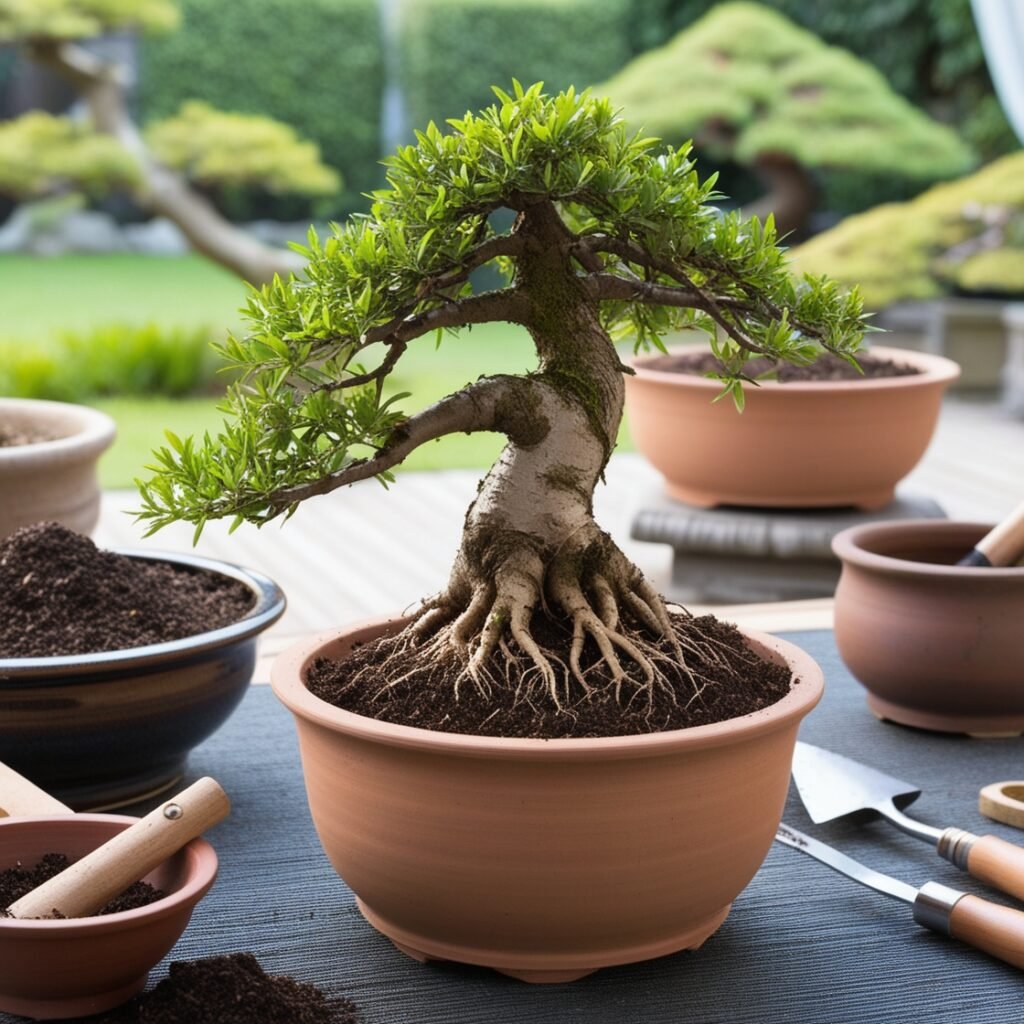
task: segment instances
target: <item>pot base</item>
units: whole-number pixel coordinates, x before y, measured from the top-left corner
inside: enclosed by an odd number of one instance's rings
[[[964,734],[974,738],[985,739],[1018,738],[1024,731],[1024,715],[995,715],[991,716],[949,715],[905,707],[885,700],[869,693],[866,698],[869,709],[879,719],[901,725],[941,732]]]
[[[148,979],[148,971],[125,986],[106,992],[83,997],[49,999],[6,997],[0,992],[0,1011],[19,1016],[42,1020],[59,1020],[93,1015],[113,1009],[125,1003],[144,989]]]
[[[186,761],[182,759],[157,771],[148,771],[99,783],[68,787],[56,785],[46,787],[53,795],[76,811],[105,812],[132,805],[157,796],[169,790],[183,779]]]
[[[746,508],[802,509],[821,508],[854,508],[864,511],[877,511],[893,503],[895,499],[895,488],[889,488],[881,491],[852,495],[847,494],[829,495],[816,499],[807,495],[746,495],[738,493],[724,493],[720,491],[704,491],[665,480],[665,492],[670,498],[700,508],[711,508],[727,506]]]
[[[384,919],[357,897],[357,905],[366,920],[401,952],[420,963],[432,961],[450,961],[492,968],[499,973],[532,984],[554,984],[575,981],[605,967],[634,963],[687,950],[696,950],[723,924],[731,909],[731,903],[697,926],[657,943],[606,951],[599,954],[565,954],[514,956],[502,951],[436,943],[428,938],[414,935]]]

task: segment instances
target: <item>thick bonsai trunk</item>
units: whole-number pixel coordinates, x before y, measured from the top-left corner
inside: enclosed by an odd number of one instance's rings
[[[781,154],[762,154],[753,167],[768,190],[766,194],[754,203],[744,207],[744,214],[757,216],[762,220],[769,214],[774,214],[777,231],[782,235],[802,231],[806,226],[817,202],[817,188],[807,169],[788,156]]]
[[[591,499],[615,441],[623,411],[623,368],[613,345],[599,323],[596,305],[583,289],[555,238],[544,236],[562,225],[552,222],[532,226],[535,253],[522,259],[518,286],[534,299],[530,328],[540,357],[540,372],[516,381],[502,415],[510,440],[497,463],[492,467],[467,515],[462,543],[447,589],[430,603],[416,630],[420,636],[434,635],[457,652],[478,684],[487,675],[489,661],[500,646],[509,655],[508,638],[529,658],[545,688],[557,704],[571,678],[588,690],[580,659],[587,637],[593,639],[616,680],[623,679],[622,657],[640,664],[647,685],[653,685],[657,673],[642,641],[628,635],[621,622],[624,612],[655,638],[675,636],[663,600],[593,519]],[[572,648],[566,652],[544,651],[531,634],[531,619],[540,608],[572,623]]]

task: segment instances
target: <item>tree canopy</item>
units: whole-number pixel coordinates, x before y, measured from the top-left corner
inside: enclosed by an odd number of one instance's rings
[[[948,177],[964,172],[972,162],[972,153],[949,128],[936,123],[893,91],[879,72],[845,50],[827,45],[780,14],[753,2],[720,3],[664,46],[640,55],[600,88],[623,107],[629,123],[674,142],[693,138],[712,155],[750,165],[766,155],[784,154],[809,168],[846,168],[926,180]]]
[[[929,299],[954,290],[1024,295],[1024,151],[1001,158],[966,178],[935,186],[910,202],[882,205],[859,216],[851,217],[792,251],[794,263],[805,271],[828,274],[844,283],[859,282],[867,305],[876,310],[900,299]]]
[[[110,31],[133,29],[149,32],[167,31],[178,25],[178,10],[172,0],[0,0],[0,41],[85,39]]]
[[[216,438],[177,440],[157,454],[157,476],[143,487],[144,513],[155,527],[181,517],[202,525],[209,518],[232,515],[261,522],[294,510],[297,500],[364,476],[388,475],[416,423],[382,398],[383,383],[413,339],[486,321],[508,320],[532,327],[547,315],[543,285],[518,280],[525,232],[498,233],[489,218],[499,208],[517,211],[517,225],[542,208],[558,214],[559,234],[605,330],[646,347],[674,328],[694,326],[707,330],[725,363],[725,390],[740,399],[745,359],[755,354],[808,363],[825,347],[846,356],[855,352],[863,332],[859,296],[821,278],[792,279],[772,223],[717,212],[714,178],[700,181],[688,146],[659,148],[656,140],[631,133],[609,102],[571,89],[553,97],[516,83],[512,95],[495,89],[499,101],[482,112],[451,120],[446,134],[432,123],[388,161],[388,188],[375,192],[371,212],[335,226],[325,240],[310,232],[304,275],[253,290],[245,311],[250,333],[228,340],[223,353],[243,374],[226,401],[233,419]],[[513,280],[510,287],[474,293],[470,273],[488,263],[499,264]],[[588,356],[564,337],[566,358],[558,371],[572,383]]]

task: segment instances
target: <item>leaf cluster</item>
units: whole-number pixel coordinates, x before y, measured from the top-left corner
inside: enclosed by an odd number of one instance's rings
[[[159,32],[171,30],[178,24],[179,14],[173,0],[0,0],[0,41],[85,39],[111,31],[134,29],[146,32]]]

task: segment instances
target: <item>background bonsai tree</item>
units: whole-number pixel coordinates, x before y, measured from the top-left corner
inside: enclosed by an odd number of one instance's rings
[[[779,231],[787,233],[804,227],[817,199],[814,172],[840,169],[915,181],[922,185],[965,172],[974,160],[970,151],[951,129],[936,123],[893,91],[880,72],[843,49],[831,47],[776,12],[752,2],[721,3],[662,47],[639,56],[599,88],[624,108],[627,120],[676,144],[689,138],[715,159],[734,161],[755,171],[770,191],[747,211],[762,216],[773,211]]]
[[[612,337],[628,333],[642,346],[679,327],[707,329],[723,362],[724,391],[739,398],[745,360],[754,354],[805,364],[825,349],[850,358],[862,336],[860,299],[823,279],[791,280],[772,225],[715,213],[713,181],[699,181],[687,146],[655,152],[655,140],[631,135],[608,101],[569,90],[554,97],[515,84],[513,96],[495,89],[500,102],[441,131],[434,124],[389,160],[389,188],[376,193],[371,214],[356,217],[322,241],[311,232],[304,276],[254,290],[246,310],[251,333],[228,341],[224,352],[244,375],[228,396],[232,419],[216,438],[179,440],[157,453],[156,475],[142,486],[142,516],[155,529],[177,519],[202,524],[223,515],[260,523],[293,513],[300,502],[369,477],[383,478],[418,446],[454,432],[497,431],[508,440],[467,514],[462,542],[447,588],[424,604],[391,669],[401,675],[417,654],[485,687],[508,658],[559,707],[588,686],[580,658],[589,638],[617,684],[629,678],[648,693],[660,684],[663,642],[685,663],[686,634],[656,591],[592,519],[592,494],[614,446],[623,408],[625,368]],[[524,325],[535,343],[538,365],[532,374],[484,377],[410,417],[382,398],[385,381],[411,344],[426,336],[496,320]],[[470,273],[496,261],[509,273],[509,286],[474,293]],[[534,636],[543,615],[566,626],[564,650],[544,646]],[[503,207],[516,213],[511,230],[497,234],[488,216]]]
[[[127,93],[128,71],[84,48],[80,41],[114,30],[165,31],[177,24],[177,10],[171,0],[49,0],[44,4],[0,0],[0,41],[20,44],[33,59],[56,70],[76,88],[89,113],[88,125],[41,112],[31,112],[0,126],[0,191],[17,200],[34,199],[77,188],[94,196],[115,188],[130,188],[139,204],[174,222],[196,250],[252,283],[261,283],[302,268],[297,254],[264,245],[222,216],[208,196],[222,186],[243,185],[312,196],[331,195],[341,186],[338,173],[321,163],[316,145],[299,139],[291,128],[269,118],[220,112],[202,103],[185,104],[178,116],[151,125],[144,135],[132,119]]]
[[[962,180],[935,186],[910,202],[885,204],[846,221],[795,249],[792,256],[801,268],[818,273],[828,273],[843,282],[861,281],[865,302],[875,310],[901,299],[930,299],[952,292],[1024,296],[1024,152],[1003,157]]]

